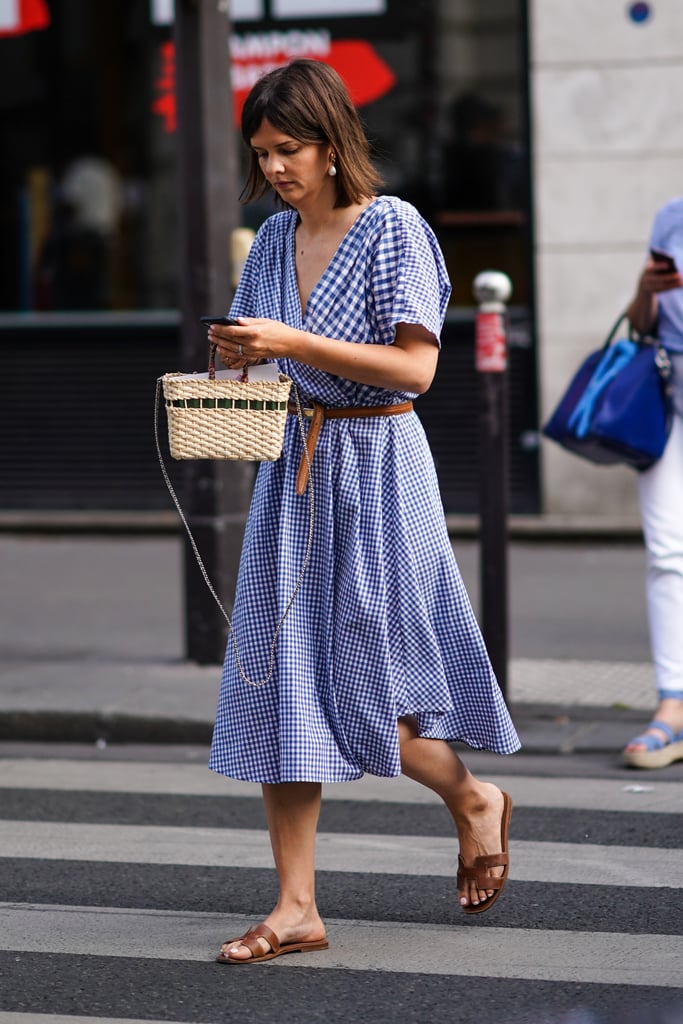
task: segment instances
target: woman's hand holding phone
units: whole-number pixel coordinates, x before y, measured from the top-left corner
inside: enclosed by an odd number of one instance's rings
[[[244,327],[237,320],[228,316],[202,316],[199,320],[209,328],[209,339],[217,345],[220,358],[223,363],[231,369],[239,369],[259,363],[260,359],[250,359],[244,351],[243,344],[230,335],[216,331],[214,327]]]
[[[680,273],[674,259],[671,255],[656,249],[650,249],[650,256],[642,275],[641,280],[644,291],[654,295],[658,293],[672,290],[683,287],[683,278]]]
[[[674,274],[679,272],[675,261],[671,255],[656,249],[650,249],[650,255],[656,267],[657,273],[668,274]]]

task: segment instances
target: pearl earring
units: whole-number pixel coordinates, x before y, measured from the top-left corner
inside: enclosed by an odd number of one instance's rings
[[[332,163],[329,168],[328,170],[328,174],[330,177],[334,177],[337,175],[337,171],[336,167],[334,163]]]

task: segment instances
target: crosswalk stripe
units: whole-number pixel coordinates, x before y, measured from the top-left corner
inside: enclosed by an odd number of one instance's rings
[[[224,778],[209,771],[204,764],[172,764],[137,762],[100,762],[52,759],[40,760],[0,760],[0,788],[71,790],[226,797],[231,796],[261,798],[260,786]],[[532,776],[479,775],[510,791],[517,807],[563,807],[568,809],[607,810],[635,812],[679,813],[683,811],[683,782],[580,778],[541,778]],[[324,785],[324,799],[437,804],[441,802],[437,795],[405,777],[386,779],[367,776],[353,783]]]
[[[364,921],[328,921],[329,950],[305,956],[285,956],[276,961],[279,966],[433,974],[627,985],[646,984],[650,986],[679,988],[683,971],[683,937],[513,929],[479,928],[467,921],[455,927]],[[57,935],[60,953],[189,961],[212,960],[222,939],[242,933],[249,923],[241,917],[183,912],[98,909],[35,905],[14,906],[0,903],[0,948],[33,954],[52,951]]]
[[[81,825],[59,822],[25,822],[3,821],[0,836],[0,857],[15,858],[226,867],[272,868],[273,862],[266,830],[116,825]],[[510,843],[514,880],[550,883],[653,887],[683,887],[683,861],[680,850],[517,840]],[[318,834],[317,865],[321,871],[382,873],[416,876],[426,875],[453,877],[456,848],[455,839],[432,836],[323,833]]]
[[[324,786],[323,799],[347,803],[329,809],[322,828],[372,829],[368,832],[323,831],[318,834],[317,861],[330,948],[312,955],[286,956],[253,970],[265,986],[282,985],[309,1007],[313,992],[367,985],[442,986],[486,983],[497,1003],[524,991],[537,1000],[549,985],[586,986],[598,995],[623,991],[628,1000],[668,1005],[683,985],[683,938],[676,924],[676,889],[683,889],[683,859],[674,847],[677,815],[683,807],[683,783],[638,776],[595,778],[489,774],[474,766],[478,776],[511,791],[516,807],[532,809],[520,816],[511,844],[511,885],[503,901],[513,911],[471,918],[463,915],[455,897],[456,839],[430,806],[411,835],[411,822],[420,820],[419,805],[440,805],[439,797],[405,778],[379,779],[369,776],[352,783]],[[104,979],[127,972],[134,993],[137,979],[206,976],[219,995],[226,986],[247,1018],[253,976],[237,982],[213,961],[221,942],[258,922],[258,878],[275,887],[272,851],[261,811],[261,787],[213,775],[201,761],[120,761],[105,750],[103,759],[0,757],[0,814],[13,815],[0,821],[0,852],[12,882],[0,911],[1,968],[17,969],[25,983],[44,956],[55,980],[77,977],[96,956]],[[86,1013],[117,1011],[89,990],[75,1001],[47,1001],[41,996],[0,999],[0,1024],[142,1024],[175,1012],[144,993],[115,1005],[131,1018],[89,1017]],[[231,901],[214,900],[207,879],[233,879]],[[174,1010],[199,1020],[200,1006],[179,1003]],[[4,1013],[3,1003],[15,1011],[42,1007],[62,1013]],[[631,912],[609,913],[614,899],[628,900]],[[414,903],[407,914],[396,903],[410,889]],[[283,968],[305,968],[301,975],[262,975]],[[179,884],[201,897],[177,900]],[[531,919],[519,897],[534,901]],[[207,827],[222,821],[247,827]],[[422,911],[426,900],[436,900],[432,911]],[[538,835],[568,841],[532,841]],[[609,845],[630,840],[646,846]],[[353,898],[357,888],[370,898]],[[223,905],[233,913],[215,913]]]

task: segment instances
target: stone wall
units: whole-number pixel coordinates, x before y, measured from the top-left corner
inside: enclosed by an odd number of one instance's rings
[[[649,17],[640,23],[631,19],[629,0],[529,0],[536,280],[539,336],[539,382],[542,416],[548,415],[583,356],[601,343],[616,317],[629,301],[646,255],[649,232],[655,210],[670,197],[683,193],[683,1],[651,0]],[[582,514],[627,517],[637,511],[635,475],[627,469],[592,467],[545,440],[542,451],[544,510],[548,513]]]

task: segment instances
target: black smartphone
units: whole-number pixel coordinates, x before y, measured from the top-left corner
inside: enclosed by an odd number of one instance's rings
[[[650,249],[650,255],[657,265],[657,271],[661,273],[677,273],[678,271],[675,261],[672,256],[659,250],[654,249]]]
[[[207,325],[218,324],[233,326],[240,326],[237,320],[234,319],[227,316],[203,316],[199,318],[201,322]]]

